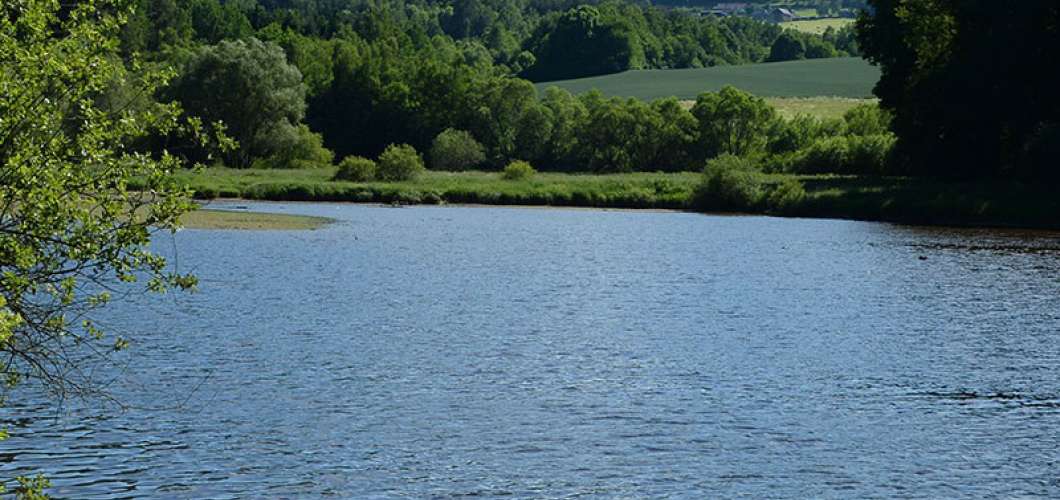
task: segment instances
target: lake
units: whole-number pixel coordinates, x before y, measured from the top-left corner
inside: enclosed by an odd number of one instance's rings
[[[13,437],[0,445],[0,477],[42,471],[52,479],[54,496],[71,498],[544,497],[702,498],[1059,497],[1060,484],[1060,234],[906,227],[879,223],[653,212],[451,207],[396,208],[333,204],[240,203],[256,210],[332,217],[338,221],[320,230],[296,232],[185,231],[156,238],[157,249],[200,277],[200,293],[133,298],[104,312],[104,326],[132,337],[133,344],[102,377],[118,377],[109,389],[125,409],[100,401],[66,401],[61,409],[30,389],[16,392],[2,415]]]

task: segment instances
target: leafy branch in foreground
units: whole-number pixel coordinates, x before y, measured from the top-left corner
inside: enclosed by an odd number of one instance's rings
[[[152,292],[195,287],[195,277],[171,272],[164,258],[149,251],[153,232],[177,229],[180,215],[194,208],[186,189],[171,178],[183,161],[167,152],[149,153],[149,143],[184,134],[207,142],[207,129],[198,120],[183,118],[178,105],[154,103],[155,91],[172,77],[171,71],[147,69],[134,62],[126,65],[119,56],[117,34],[128,12],[121,0],[82,1],[72,8],[53,0],[13,0],[0,3],[0,375],[3,379],[0,401],[20,382],[32,380],[59,397],[98,394],[89,367],[128,345],[125,339],[107,334],[92,321],[92,312],[108,303],[114,293],[138,282]]]

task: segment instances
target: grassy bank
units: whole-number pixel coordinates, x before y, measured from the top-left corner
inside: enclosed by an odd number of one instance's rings
[[[181,216],[181,223],[185,228],[196,229],[247,230],[305,230],[316,229],[329,223],[330,219],[318,217],[282,214],[202,209],[194,211]]]
[[[541,173],[528,180],[514,181],[502,180],[498,173],[476,172],[455,173],[429,172],[414,181],[395,183],[354,183],[329,181],[334,170],[254,170],[210,169],[197,174],[183,174],[181,178],[203,198],[226,197],[283,201],[334,201],[417,204],[451,203],[619,208],[695,209],[694,192],[701,179],[698,173],[640,173],[597,175]],[[981,182],[956,183],[921,179],[841,176],[793,176],[777,174],[757,177],[766,192],[789,177],[799,180],[807,191],[804,198],[779,212],[764,205],[751,207],[747,211],[777,215],[888,221],[918,224],[1060,228],[1060,198],[1055,190],[1015,183]]]
[[[633,97],[647,100],[674,96],[680,99],[695,99],[700,93],[719,90],[727,84],[762,97],[803,97],[832,96],[850,98],[872,98],[872,89],[880,76],[879,70],[861,58],[831,58],[706,68],[666,70],[640,70],[580,79],[536,83],[539,92],[550,86],[558,86],[578,95],[596,88],[608,96]]]
[[[355,183],[330,181],[334,169],[294,170],[243,170],[216,168],[197,174],[183,174],[182,180],[194,189],[201,198],[228,197],[269,200],[308,201],[331,201],[422,204],[456,203],[634,208],[685,208],[699,176],[693,173],[662,174],[644,173],[605,175],[583,175],[540,173],[530,179],[515,181],[501,179],[498,173],[472,172],[460,173],[428,172],[415,181]]]

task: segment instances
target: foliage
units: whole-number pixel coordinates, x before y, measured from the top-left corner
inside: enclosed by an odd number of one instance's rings
[[[796,60],[806,58],[806,47],[803,41],[791,30],[780,35],[773,43],[770,50],[770,54],[767,61],[772,62]]]
[[[412,146],[405,144],[388,146],[378,158],[376,176],[381,181],[404,181],[414,179],[425,169],[422,158]]]
[[[807,194],[803,185],[798,179],[788,177],[784,179],[770,190],[766,198],[766,205],[770,211],[782,214],[789,214],[799,209],[803,204],[807,198]]]
[[[891,121],[890,113],[882,109],[877,105],[867,104],[863,104],[855,107],[844,113],[843,118],[845,125],[846,133],[852,135],[866,136],[871,135],[881,135],[889,133]]]
[[[878,175],[888,173],[889,159],[896,139],[889,133],[864,136],[836,136],[819,139],[799,153],[788,171],[804,174],[823,173]]]
[[[699,208],[706,210],[735,211],[747,211],[755,208],[763,196],[762,188],[757,173],[750,162],[737,156],[725,154],[708,162],[707,166],[704,171],[702,180],[695,193],[695,205]]]
[[[430,152],[431,168],[438,170],[450,170],[454,171],[465,170],[478,166],[484,163],[486,159],[484,148],[471,134],[465,131],[449,128],[439,133],[436,137],[431,147]]]
[[[214,121],[223,121],[226,125],[228,134],[239,143],[239,147],[224,156],[226,164],[238,167],[249,167],[253,160],[283,154],[281,150],[301,140],[299,125],[305,114],[305,87],[302,83],[302,77],[297,68],[287,63],[283,50],[275,45],[252,38],[248,40],[224,41],[217,45],[204,47],[197,51],[172,86],[168,94],[180,101],[187,113]]]
[[[868,59],[882,68],[882,77],[875,89],[883,107],[893,113],[892,127],[897,136],[896,155],[900,167],[910,174],[976,178],[1014,175],[1026,179],[1060,181],[1060,171],[1052,164],[1031,162],[1024,154],[1040,129],[1060,120],[1060,72],[1043,68],[1042,61],[1051,60],[1060,41],[1060,3],[1043,0],[998,3],[939,0],[871,0],[872,11],[864,13],[857,24],[859,46]]]
[[[194,277],[171,272],[165,259],[150,252],[149,243],[154,231],[176,229],[181,214],[193,208],[187,193],[171,176],[182,164],[164,150],[150,155],[138,149],[154,136],[188,136],[204,141],[202,121],[182,118],[178,105],[111,99],[119,95],[151,95],[170,77],[169,73],[125,67],[118,56],[120,19],[126,14],[119,3],[102,0],[61,7],[57,1],[29,0],[0,4],[0,146],[0,376],[0,403],[18,382],[30,381],[61,398],[96,394],[101,388],[92,377],[94,364],[107,362],[111,352],[128,347],[128,340],[108,334],[93,321],[95,311],[109,302],[111,290],[130,289],[139,281],[148,291],[161,292],[171,288],[194,288]],[[48,481],[41,477],[17,479],[16,497],[43,498]],[[115,87],[126,91],[107,95]]]
[[[777,118],[775,110],[766,104],[764,100],[730,86],[723,88],[719,93],[705,93],[700,95],[691,111],[699,124],[699,137],[700,145],[708,158],[724,154],[743,156],[755,155],[763,152],[767,142],[766,133]]]
[[[170,134],[202,128],[199,121],[178,122],[179,107],[170,104],[139,108],[103,109],[96,102],[101,90],[116,84],[133,86],[149,94],[166,80],[166,73],[129,73],[116,56],[118,21],[112,2],[85,2],[59,20],[58,6],[46,0],[18,3],[19,16],[12,16],[12,4],[0,16],[1,87],[9,92],[0,103],[5,126],[0,130],[0,207],[0,347],[4,360],[0,368],[8,379],[37,378],[61,393],[86,388],[73,378],[80,357],[59,354],[65,349],[98,347],[105,337],[91,322],[71,323],[107,301],[107,292],[92,293],[86,288],[113,279],[128,282],[146,279],[149,289],[160,291],[170,286],[190,287],[195,281],[166,271],[166,260],[150,253],[147,247],[153,229],[174,229],[179,215],[192,207],[184,191],[170,176],[180,163],[165,151],[157,158],[129,147],[156,133]],[[135,177],[141,184],[137,190],[130,189],[127,182]]]
[[[348,156],[339,163],[338,168],[333,178],[335,180],[341,180],[355,182],[366,182],[374,180],[377,174],[377,166],[375,162],[370,159],[357,156]]]
[[[296,127],[294,136],[284,135],[276,139],[287,141],[274,144],[273,148],[276,152],[271,156],[253,162],[254,168],[316,168],[331,165],[335,155],[323,145],[322,135],[312,132],[305,124],[301,124]]]
[[[626,19],[616,16],[611,8],[603,12],[595,6],[581,5],[541,25],[534,37],[536,44],[531,49],[537,63],[526,73],[528,77],[538,80],[551,80],[617,72],[640,67],[644,64],[644,50],[636,32]]]
[[[502,171],[502,178],[509,180],[525,180],[533,177],[536,171],[528,162],[520,160],[516,160],[509,163]]]

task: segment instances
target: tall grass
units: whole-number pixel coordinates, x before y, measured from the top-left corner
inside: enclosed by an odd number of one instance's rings
[[[505,180],[499,172],[427,172],[413,180],[401,182],[377,182],[357,183],[331,180],[335,169],[303,170],[247,170],[212,168],[198,174],[186,173],[180,175],[180,179],[193,189],[200,198],[231,197],[253,199],[299,201],[348,201],[353,202],[427,204],[450,203],[514,205],[533,205],[686,209],[692,191],[701,177],[695,173],[639,173],[604,175],[585,175],[550,173],[539,173],[527,179]]]

